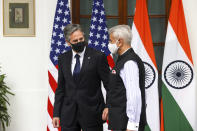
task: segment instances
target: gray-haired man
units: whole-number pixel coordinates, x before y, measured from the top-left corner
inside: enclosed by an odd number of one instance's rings
[[[84,131],[103,131],[103,126],[102,113],[106,105],[105,105],[101,89],[101,80],[104,84],[104,86],[108,91],[108,82],[109,68],[105,54],[102,53],[86,46],[85,41],[84,34],[79,24],[70,24],[65,27],[64,31],[65,39],[69,46],[73,49],[59,56],[58,63],[58,86],[55,93],[55,99],[53,117],[53,127],[58,128],[61,124],[61,131],[81,131],[81,129]],[[60,119],[60,124],[58,123]]]
[[[130,27],[126,25],[118,25],[109,29],[110,38],[108,47],[112,54],[118,54],[118,58],[114,68],[112,70],[110,75],[110,79],[108,97],[109,111],[108,115],[109,121],[109,129],[122,131],[135,131],[140,130],[138,131],[143,131],[146,124],[145,101],[145,72],[143,63],[137,54],[133,50],[130,45],[132,37]]]

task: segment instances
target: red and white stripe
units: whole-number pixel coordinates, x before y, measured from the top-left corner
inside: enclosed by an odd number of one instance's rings
[[[47,112],[48,110],[47,117],[48,120],[47,125],[47,131],[58,131],[59,129],[59,131],[62,129],[53,128],[52,122],[53,114],[53,108],[55,95],[55,91],[57,87],[58,71],[57,67],[54,66],[51,60],[49,61],[48,72],[48,82],[49,80],[48,87],[48,107]]]

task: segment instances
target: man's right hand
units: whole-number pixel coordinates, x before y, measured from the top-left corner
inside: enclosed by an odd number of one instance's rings
[[[60,118],[58,117],[54,117],[52,121],[53,127],[55,128],[59,128],[60,126]]]

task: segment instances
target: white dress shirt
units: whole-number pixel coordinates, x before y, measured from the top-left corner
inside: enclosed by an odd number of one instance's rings
[[[83,61],[84,55],[86,48],[86,46],[83,51],[79,53],[77,53],[76,52],[72,50],[72,55],[73,53],[72,58],[71,67],[72,75],[73,73],[76,62],[75,54],[76,55],[77,54],[81,57],[79,57],[80,63],[80,69],[81,69]]]
[[[127,128],[127,129],[131,130],[135,130],[137,131],[139,127],[140,116],[141,112],[141,105],[142,107],[141,98],[141,93],[139,85],[139,69],[136,62],[131,60],[130,60],[125,63],[123,68],[120,71],[120,76],[122,79],[126,89],[127,101],[126,112],[129,119],[128,121]]]

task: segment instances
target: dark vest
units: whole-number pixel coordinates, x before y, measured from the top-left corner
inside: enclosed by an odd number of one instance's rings
[[[139,70],[139,77],[140,87],[142,99],[142,106],[140,120],[139,127],[139,131],[143,131],[146,124],[146,119],[145,100],[145,72],[144,65],[142,61],[139,57],[133,50],[132,48],[131,48],[122,55],[118,57],[118,59],[115,66],[111,72],[110,77],[110,81],[108,97],[109,107],[109,129],[118,130],[123,130],[127,128],[128,118],[126,112],[126,105],[127,100],[126,95],[126,89],[122,80],[119,74],[120,74],[120,70],[123,68],[125,63],[130,60],[134,61],[137,63]]]

